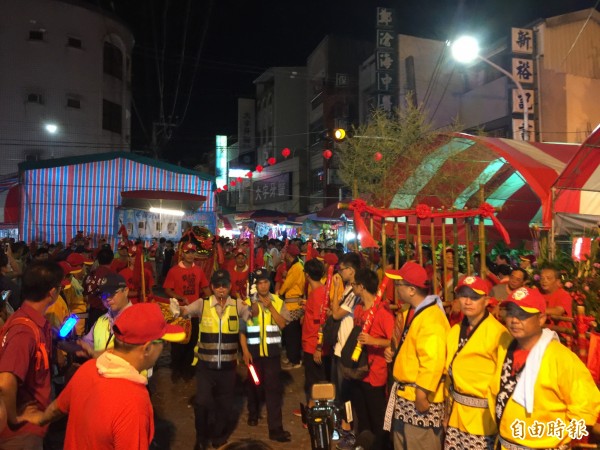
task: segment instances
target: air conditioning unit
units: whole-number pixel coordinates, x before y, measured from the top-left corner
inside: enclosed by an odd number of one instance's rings
[[[34,93],[29,93],[27,96],[27,102],[30,103],[36,103],[42,105],[44,104],[44,102],[42,94]]]

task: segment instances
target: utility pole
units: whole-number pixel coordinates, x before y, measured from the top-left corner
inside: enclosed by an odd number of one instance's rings
[[[153,121],[152,126],[152,141],[151,145],[153,157],[156,159],[158,159],[160,155],[159,148],[165,143],[169,141],[172,135],[172,131],[171,130],[178,126],[174,123],[161,122]]]

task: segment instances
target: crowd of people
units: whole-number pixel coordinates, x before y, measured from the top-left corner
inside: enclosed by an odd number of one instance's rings
[[[313,406],[312,389],[316,383],[333,383],[338,404],[351,403],[353,420],[343,420],[336,431],[336,449],[355,449],[357,434],[372,434],[371,449],[491,449],[568,448],[570,441],[600,432],[600,393],[588,369],[568,347],[570,334],[552,332],[553,321],[564,330],[573,314],[571,296],[562,288],[559,271],[549,264],[534,269],[535,259],[528,254],[515,261],[501,254],[487,264],[491,272],[453,276],[457,262],[452,247],[443,251],[441,268],[430,249],[424,247],[420,265],[410,253],[396,266],[394,256],[383,263],[378,251],[344,251],[344,247],[322,248],[301,240],[258,239],[220,242],[223,252],[208,271],[198,243],[188,239],[175,245],[162,239],[151,243],[120,241],[115,252],[105,241],[92,249],[79,234],[66,248],[55,245],[6,242],[0,253],[0,288],[2,292],[0,344],[0,449],[41,449],[48,423],[68,414],[65,448],[148,448],[153,437],[153,412],[146,386],[165,341],[170,341],[172,383],[196,377],[194,405],[197,450],[226,445],[232,430],[214,416],[228,417],[233,405],[238,363],[246,365],[247,426],[258,426],[262,398],[267,408],[268,439],[284,443],[293,439],[284,426],[284,412],[280,370],[303,372],[306,406]],[[168,306],[158,307],[155,293],[166,295]],[[76,324],[65,340],[62,330],[70,320]],[[183,326],[167,325],[166,312]],[[539,271],[539,286],[534,283],[533,270]],[[102,418],[93,412],[101,407]]]

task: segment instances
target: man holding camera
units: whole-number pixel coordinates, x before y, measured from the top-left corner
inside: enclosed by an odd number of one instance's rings
[[[248,407],[248,426],[258,426],[259,410],[261,391],[264,391],[270,440],[287,443],[291,440],[290,433],[283,429],[282,420],[283,386],[280,377],[281,331],[291,319],[282,299],[270,293],[270,278],[267,269],[259,269],[254,272],[254,279],[256,283],[256,292],[251,297],[252,313],[253,317],[241,326],[240,340],[244,361],[248,367],[252,364],[256,372],[260,385],[256,384],[250,376],[247,381]]]

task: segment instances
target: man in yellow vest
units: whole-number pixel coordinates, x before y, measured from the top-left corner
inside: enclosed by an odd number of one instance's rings
[[[227,443],[228,430],[226,429],[227,421],[231,414],[234,396],[240,322],[245,322],[252,316],[249,306],[240,299],[232,299],[229,295],[231,287],[230,274],[225,270],[218,270],[213,273],[210,282],[213,294],[207,300],[199,299],[187,306],[180,308],[185,317],[200,317],[200,333],[194,361],[197,366],[196,376],[197,380],[197,391],[195,399],[195,423],[197,438],[195,449],[200,450],[207,448],[209,437],[215,449]],[[218,419],[213,427],[209,427],[210,412],[218,413]],[[172,303],[172,307],[176,307],[177,302]]]
[[[291,319],[282,299],[276,295],[270,293],[270,281],[269,272],[265,269],[259,269],[254,272],[254,279],[256,283],[256,292],[251,297],[252,313],[253,317],[241,326],[240,340],[244,361],[247,366],[252,364],[256,372],[260,384],[256,385],[251,375],[247,379],[248,409],[249,418],[247,422],[249,426],[257,426],[258,422],[261,391],[264,391],[270,440],[289,443],[291,434],[283,429],[282,419],[283,385],[280,378],[281,331]]]
[[[596,386],[589,371],[577,356],[560,342],[557,334],[544,326],[546,319],[546,301],[537,289],[521,287],[499,306],[506,306],[506,326],[512,338],[501,341],[498,350],[498,362],[488,396],[490,409],[495,418],[498,428],[499,449],[527,449],[531,448],[558,449],[570,449],[570,441],[587,436],[595,425],[594,432],[599,432],[597,422],[600,412],[600,392]]]
[[[109,310],[97,320],[87,335],[82,338],[79,343],[90,357],[96,358],[106,350],[114,347],[114,338],[112,328],[115,321],[122,311],[131,306],[128,296],[128,290],[125,279],[120,275],[110,272],[94,280],[95,290],[93,294],[101,299],[103,305]]]
[[[385,273],[395,281],[397,297],[411,306],[404,314],[404,329],[393,360],[393,375],[394,381],[384,421],[384,429],[392,431],[394,450],[441,450],[443,438],[444,402],[444,377],[447,335],[450,329],[440,298],[435,295],[429,295],[430,283],[425,268],[413,262],[406,262],[399,271],[390,270]],[[385,355],[391,363],[391,355],[388,348]]]

